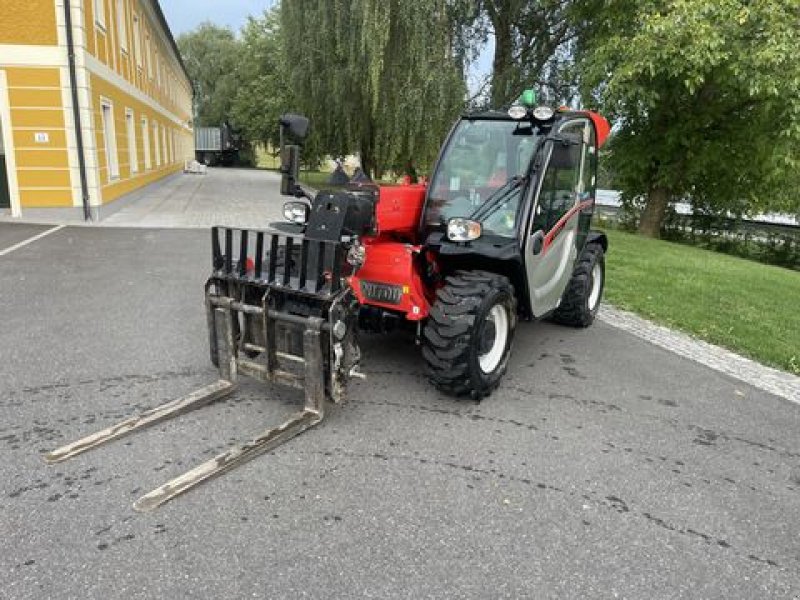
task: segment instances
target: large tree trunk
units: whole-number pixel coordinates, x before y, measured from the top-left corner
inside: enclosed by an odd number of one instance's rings
[[[671,196],[669,190],[663,187],[657,186],[649,190],[647,201],[642,213],[638,230],[640,234],[654,238],[659,238],[661,228]]]
[[[495,38],[495,46],[493,60],[493,69],[491,89],[491,100],[492,108],[500,108],[509,102],[513,98],[509,97],[516,91],[511,89],[512,72],[515,67],[513,60],[514,45],[510,10],[500,2],[496,2],[501,6],[496,6],[491,2],[487,7]]]
[[[376,171],[376,162],[374,158],[368,153],[362,150],[360,153],[360,157],[361,167],[364,173],[369,177],[374,179]]]
[[[373,133],[375,129],[370,119],[365,125],[365,129],[362,133],[359,151],[362,170],[369,178],[374,178],[377,167],[377,162],[374,150],[375,147]]]

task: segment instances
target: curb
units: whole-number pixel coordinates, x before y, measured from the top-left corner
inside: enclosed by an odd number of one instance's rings
[[[667,350],[689,359],[755,387],[800,405],[800,377],[761,364],[720,347],[644,319],[633,313],[604,304],[601,308],[598,317],[607,324],[627,332]]]

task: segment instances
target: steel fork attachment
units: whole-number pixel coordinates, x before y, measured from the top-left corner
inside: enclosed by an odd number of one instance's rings
[[[270,306],[271,281],[264,279],[252,288],[260,292],[260,305],[245,302],[244,288],[224,276],[227,269],[217,269],[206,287],[206,303],[212,354],[219,369],[220,379],[183,397],[161,405],[45,454],[44,458],[47,463],[57,463],[154,424],[210,403],[234,392],[240,374],[266,382],[282,384],[305,390],[305,402],[302,410],[293,414],[280,426],[267,429],[248,442],[235,446],[139,498],[133,505],[135,510],[145,512],[150,511],[199,484],[275,448],[323,420],[327,396],[338,402],[343,399],[343,384],[349,375],[357,375],[354,365],[342,360],[342,346],[332,331],[334,319],[340,320],[343,314],[340,305],[348,293],[345,289],[330,290],[320,316],[299,316],[283,310],[277,310]],[[302,357],[292,353],[290,348],[279,351],[275,324],[280,324],[288,330],[302,328]],[[245,330],[255,322],[261,331],[260,339],[248,339]],[[225,249],[230,251],[231,242],[229,233]],[[282,363],[295,365],[294,369],[283,367]],[[273,264],[269,271],[274,274],[275,268]],[[226,260],[228,269],[233,265]]]

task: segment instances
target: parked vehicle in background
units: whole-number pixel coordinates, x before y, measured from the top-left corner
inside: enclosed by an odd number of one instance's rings
[[[215,166],[219,165],[230,166],[239,163],[239,154],[243,144],[242,136],[234,130],[228,122],[224,122],[220,127],[195,127],[195,155],[198,162],[208,166]]]

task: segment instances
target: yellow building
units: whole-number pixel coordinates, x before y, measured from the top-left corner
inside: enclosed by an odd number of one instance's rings
[[[157,0],[0,0],[0,209],[15,216],[65,212],[96,217],[114,210],[114,200],[183,168],[184,160],[193,158],[192,88],[173,38]]]

